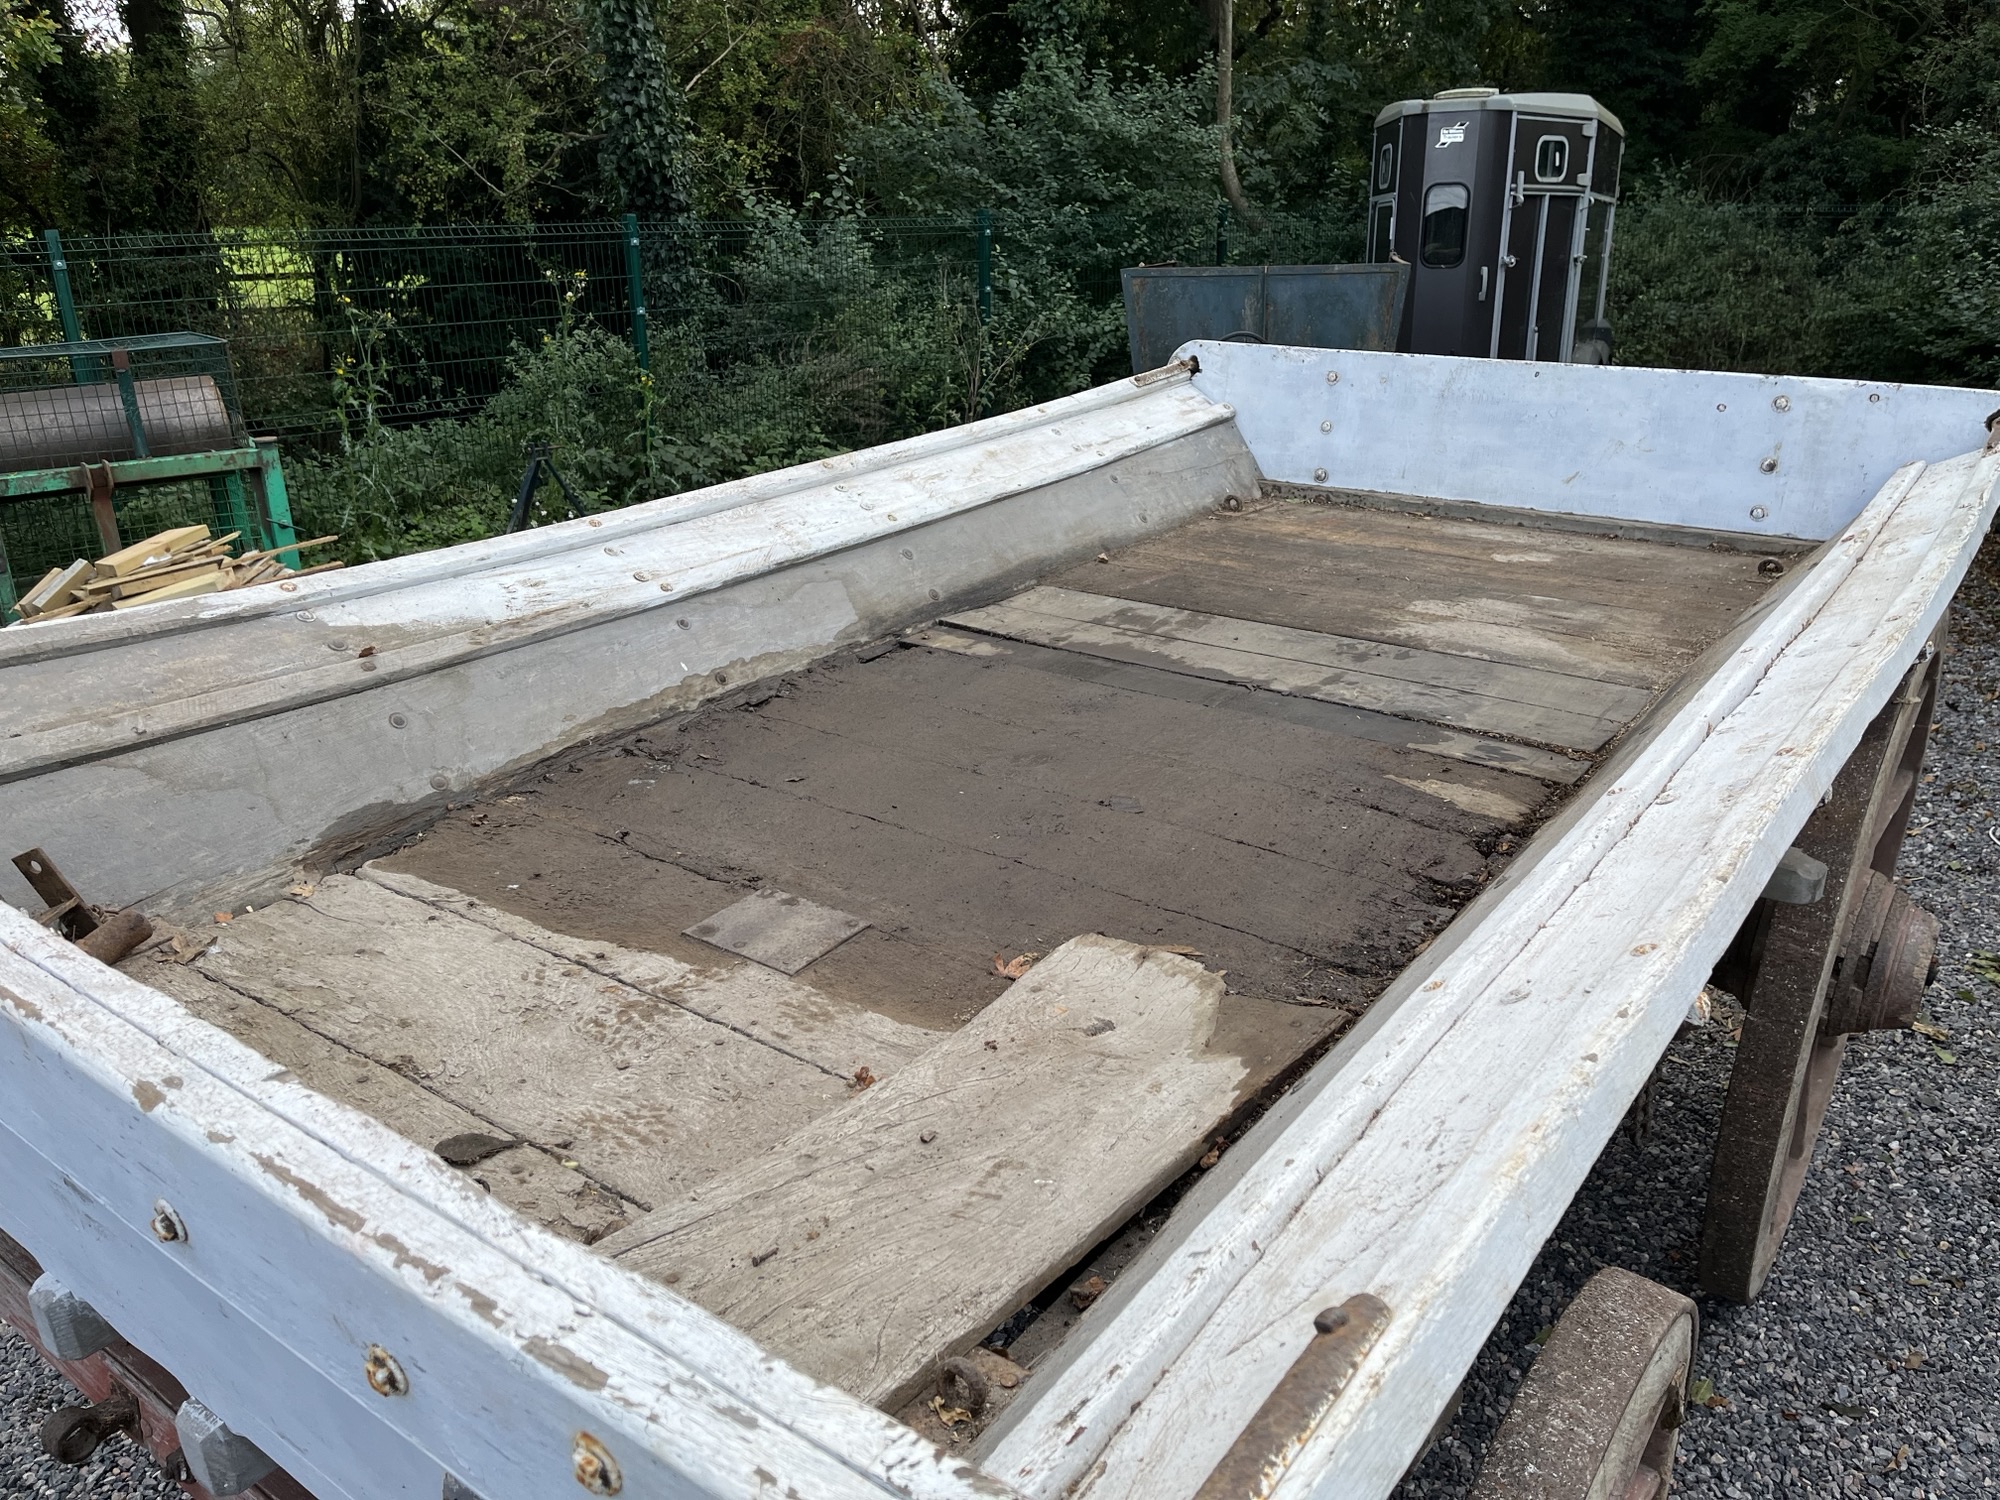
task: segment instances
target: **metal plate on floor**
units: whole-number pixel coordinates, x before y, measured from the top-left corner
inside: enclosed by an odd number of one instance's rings
[[[795,974],[871,924],[860,918],[776,889],[761,889],[685,930],[683,934],[790,975]]]

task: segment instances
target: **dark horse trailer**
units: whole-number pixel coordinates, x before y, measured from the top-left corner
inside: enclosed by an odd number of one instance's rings
[[[1397,347],[1407,352],[1606,364],[1612,348],[1604,297],[1624,136],[1619,120],[1587,94],[1509,93],[1474,87],[1389,105],[1377,116],[1370,180],[1369,260],[1404,259],[1412,268]]]

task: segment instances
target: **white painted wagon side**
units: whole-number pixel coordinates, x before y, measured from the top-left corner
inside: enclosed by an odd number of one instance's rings
[[[1940,614],[1991,518],[1997,458],[1974,455],[1901,469],[1864,513],[1861,479],[1912,455],[1886,425],[1825,480],[1832,547],[1611,777],[1600,777],[1526,861],[1461,920],[1252,1136],[1092,1320],[1100,1330],[1011,1411],[981,1469],[940,1455],[886,1416],[807,1379],[700,1309],[495,1205],[410,1142],[307,1089],[154,990],[110,972],[0,905],[0,1226],[325,1499],[435,1494],[447,1471],[490,1500],[567,1494],[575,1435],[589,1431],[615,1455],[631,1495],[1187,1495],[1304,1342],[1317,1307],[1374,1290],[1394,1313],[1357,1382],[1287,1479],[1287,1493],[1369,1497],[1391,1486],[1787,843]],[[205,900],[277,880],[312,846],[414,815],[475,780],[916,619],[1001,591],[1075,557],[1165,528],[1266,476],[1300,480],[1291,437],[1249,410],[1295,413],[1327,391],[1325,354],[1199,346],[1202,374],[1144,378],[971,428],[605,519],[273,588],[0,633],[0,835],[25,848],[52,825],[82,830],[98,853],[69,872],[98,899]],[[1404,437],[1432,467],[1396,469],[1368,433],[1304,454],[1331,484],[1473,500],[1506,437],[1462,411],[1463,362],[1371,356],[1405,399]],[[1660,463],[1696,465],[1710,435],[1665,421],[1682,373],[1595,369],[1581,437],[1607,466],[1580,512],[1619,515],[1621,425],[1652,412]],[[1735,477],[1654,519],[1742,530]],[[1970,447],[1991,395],[1908,393]],[[388,1347],[410,1376],[408,1396],[377,1397],[364,1377],[369,1344]],[[149,1227],[164,1199],[189,1229],[166,1244]],[[1748,428],[1759,446],[1789,417],[1768,404]]]

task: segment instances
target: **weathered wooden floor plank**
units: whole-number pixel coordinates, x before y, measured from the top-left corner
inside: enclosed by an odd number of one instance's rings
[[[811,1374],[893,1409],[942,1358],[970,1346],[1200,1156],[1212,1131],[1259,1081],[1240,1059],[1210,1046],[1224,984],[1187,958],[1087,934],[1056,950],[976,1019],[890,1079],[732,1172],[724,1173],[603,1242],[605,1253],[672,1286]]]
[[[506,1128],[451,1101],[420,1077],[410,1077],[374,1057],[315,1032],[298,1019],[207,976],[191,965],[157,960],[150,952],[120,965],[129,975],[173,997],[194,1015],[226,1031],[321,1094],[359,1109],[426,1149],[450,1137],[465,1134],[509,1134]],[[642,1211],[589,1178],[567,1153],[523,1143],[497,1153],[468,1170],[502,1202],[559,1233],[592,1243]]]
[[[413,1075],[515,1137],[561,1148],[593,1177],[642,1205],[662,1202],[847,1099],[850,1086],[831,1072],[666,1001],[370,881],[333,875],[308,898],[280,901],[231,923],[197,965],[205,974],[290,1016],[318,1034]]]
[[[947,625],[1296,694],[1450,726],[1584,751],[1598,750],[1642,710],[1650,695],[1642,690],[1412,648],[1394,646],[1053,588],[1037,588],[990,607],[950,616]]]
[[[1603,681],[1656,689],[1673,680],[1698,651],[1760,597],[1770,583],[1754,555],[1443,517],[1401,514],[1351,505],[1305,505],[1279,502],[1236,515],[1215,515],[1049,580],[1057,585],[1170,606],[1591,676]]]
[[[391,862],[377,860],[358,873],[377,884],[511,937],[536,949],[652,995],[846,1079],[864,1067],[880,1079],[923,1052],[937,1040],[937,1033],[829,996],[796,979],[757,964],[717,960],[713,953],[703,953],[706,963],[692,964],[671,956],[602,939],[559,932],[444,885],[396,869]]]
[[[978,658],[1004,657],[1034,670],[1117,690],[1316,730],[1394,750],[1441,757],[1565,786],[1580,780],[1592,765],[1588,758],[1409,720],[1377,712],[1144,666],[938,626],[905,635],[903,644]],[[1213,738],[1226,743],[1242,732],[1237,726],[1215,725]]]

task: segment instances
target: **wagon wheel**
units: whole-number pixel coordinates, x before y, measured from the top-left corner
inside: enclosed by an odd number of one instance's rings
[[[1700,1269],[1703,1290],[1743,1303],[1755,1299],[1771,1267],[1798,1197],[1850,1033],[1910,1025],[1934,969],[1937,923],[1891,883],[1914,798],[1936,696],[1943,633],[1941,625],[1889,703],[1873,722],[1798,837],[1797,849],[1826,866],[1825,892],[1808,905],[1760,899],[1716,977],[1745,1004],[1746,1013],[1732,1068],[1712,1166]]]
[[[1627,1271],[1608,1267],[1598,1272],[1566,1309],[1521,1386],[1481,1466],[1471,1500],[1658,1500],[1670,1487],[1689,1370],[1698,1335],[1697,1307],[1686,1297]]]

